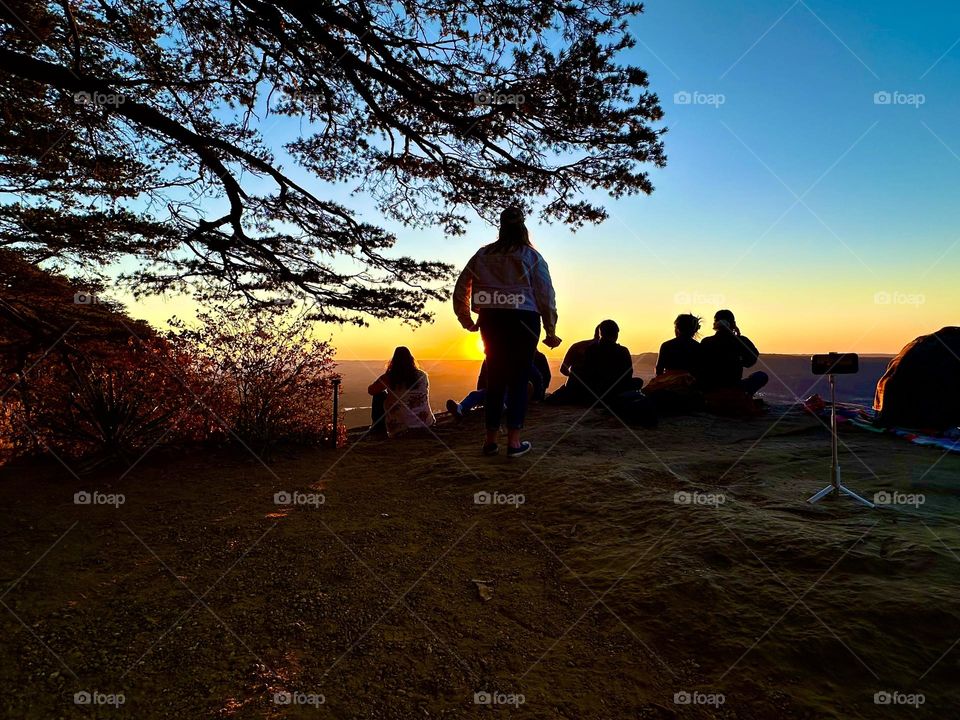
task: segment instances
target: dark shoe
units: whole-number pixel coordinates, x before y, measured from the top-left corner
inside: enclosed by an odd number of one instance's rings
[[[524,455],[532,449],[532,444],[528,441],[522,441],[519,447],[516,448],[512,447],[508,447],[507,454],[508,457],[518,457]]]
[[[486,456],[493,456],[499,454],[499,447],[497,443],[488,443],[483,445],[482,450],[482,454]]]
[[[446,410],[457,420],[463,419],[463,413],[461,408],[459,404],[454,401],[451,399],[446,402]]]

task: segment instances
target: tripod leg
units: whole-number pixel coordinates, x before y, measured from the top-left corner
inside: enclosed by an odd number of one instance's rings
[[[832,484],[825,487],[819,491],[809,498],[807,502],[812,504],[828,496],[836,490],[835,486]]]
[[[875,508],[875,504],[872,502],[862,497],[855,492],[840,484],[839,490],[843,493],[866,506],[870,508]]]

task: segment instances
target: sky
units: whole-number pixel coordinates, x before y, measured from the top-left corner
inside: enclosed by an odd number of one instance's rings
[[[604,201],[611,219],[573,233],[564,226],[529,223],[533,241],[549,263],[558,298],[560,348],[546,353],[559,358],[570,343],[591,335],[596,322],[609,317],[620,323],[622,343],[636,353],[655,350],[671,335],[674,316],[691,311],[707,320],[722,306],[734,310],[742,330],[766,353],[840,352],[894,353],[916,336],[960,321],[960,122],[960,4],[951,2],[896,3],[885,0],[749,0],[730,4],[707,0],[651,0],[631,25],[638,44],[622,58],[647,70],[665,112],[667,168],[650,172],[656,191],[651,195]],[[331,339],[343,360],[387,359],[396,345],[406,345],[421,359],[480,357],[479,336],[462,331],[448,303],[431,305],[436,321],[415,330],[400,323],[371,320],[369,328],[318,326],[318,334]],[[396,252],[463,266],[477,248],[493,240],[496,229],[477,219],[464,236],[446,237],[441,230],[412,230],[383,222],[370,202],[336,189],[335,198],[398,233]],[[190,312],[187,300],[154,300],[132,303],[131,313],[152,320]]]

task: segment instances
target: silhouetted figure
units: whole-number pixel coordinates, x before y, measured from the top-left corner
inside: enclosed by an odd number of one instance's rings
[[[629,350],[618,343],[619,327],[613,320],[604,320],[600,325],[600,340],[587,348],[583,363],[575,369],[576,376],[588,390],[589,396],[588,401],[610,397],[638,388],[633,381],[633,363]]]
[[[715,314],[714,323],[715,334],[705,338],[700,342],[702,364],[698,377],[699,384],[705,392],[720,389],[734,388],[738,387],[751,396],[767,384],[769,378],[765,372],[758,371],[743,379],[743,370],[756,364],[760,354],[756,347],[746,336],[742,335],[730,310],[720,310]]]
[[[560,369],[560,373],[566,376],[570,375],[573,368],[582,364],[584,359],[587,348],[597,343],[600,338],[600,328],[599,324],[595,329],[594,337],[592,339],[579,341],[572,344],[567,351],[561,364]]]
[[[659,376],[669,372],[681,372],[695,375],[700,371],[701,357],[701,347],[696,338],[701,326],[699,317],[691,314],[682,314],[677,316],[674,323],[675,337],[665,342],[661,345],[656,366],[656,375]]]
[[[459,403],[451,399],[447,400],[446,407],[453,417],[459,419],[476,407],[485,405],[487,378],[487,364],[486,359],[482,364],[479,372],[476,389],[467,394]],[[542,401],[551,378],[551,374],[547,360],[543,353],[536,351],[531,367],[528,388],[529,398],[534,401]]]
[[[369,433],[375,435],[383,435],[387,434],[385,404],[387,395],[387,391],[383,390],[372,395],[371,406],[372,423],[369,429]]]
[[[532,376],[533,388],[532,399],[536,401],[543,401],[552,379],[552,373],[550,369],[548,360],[544,354],[538,350],[534,353],[533,367],[534,375]]]
[[[521,456],[532,448],[529,442],[520,440],[527,404],[527,385],[542,322],[546,335],[544,342],[549,348],[557,347],[561,341],[555,334],[557,318],[555,295],[546,261],[531,245],[522,210],[518,207],[509,207],[501,213],[498,241],[480,249],[467,264],[456,283],[453,296],[454,310],[463,327],[471,331],[480,331],[484,341],[487,366],[487,385],[484,405],[486,432],[482,453],[490,455],[498,454],[497,438],[504,400],[507,408],[508,456]],[[477,311],[478,319],[475,323],[470,310]]]
[[[408,348],[401,346],[396,348],[393,356],[384,374],[368,387],[368,392],[374,399],[373,419],[374,423],[372,429],[377,427],[380,420],[385,424],[388,437],[394,438],[409,430],[423,430],[435,424],[435,417],[430,407],[429,396],[429,383],[427,374],[418,368],[414,358]]]

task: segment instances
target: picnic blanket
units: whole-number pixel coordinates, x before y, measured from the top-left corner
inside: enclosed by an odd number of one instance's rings
[[[850,403],[837,403],[837,424],[846,424],[864,430],[880,434],[892,434],[905,439],[914,444],[937,447],[947,451],[960,452],[960,428],[954,428],[942,433],[937,433],[910,428],[890,427],[880,427],[875,424],[877,412],[871,408]],[[816,394],[805,400],[803,404],[806,410],[825,419],[830,418],[830,403]]]

